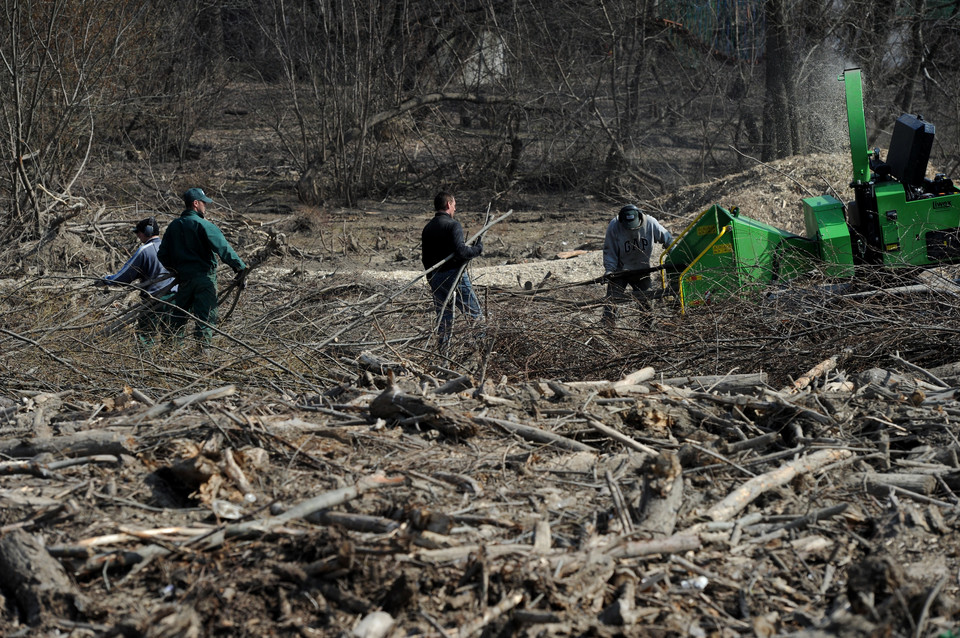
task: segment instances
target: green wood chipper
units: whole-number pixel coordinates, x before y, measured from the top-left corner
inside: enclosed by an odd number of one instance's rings
[[[852,279],[867,265],[893,269],[924,267],[960,262],[960,192],[949,178],[939,173],[932,179],[925,177],[935,132],[934,126],[918,115],[902,114],[896,121],[885,161],[881,161],[879,149],[868,150],[860,69],[846,69],[838,78],[844,83],[852,162],[854,199],[846,204],[827,194],[802,200],[806,236],[797,235],[746,217],[737,208],[714,205],[699,215],[660,256],[664,291],[678,299],[681,308],[760,291],[814,270],[832,279]]]

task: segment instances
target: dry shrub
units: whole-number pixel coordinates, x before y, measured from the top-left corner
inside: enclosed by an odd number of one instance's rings
[[[253,385],[296,394],[326,389],[356,375],[355,360],[363,353],[426,371],[439,362],[443,368],[490,379],[533,380],[614,379],[648,365],[666,377],[767,372],[770,384],[779,388],[826,358],[848,350],[844,368],[850,374],[881,365],[891,354],[928,368],[960,361],[956,328],[960,304],[946,280],[939,291],[911,277],[898,280],[886,272],[887,284],[903,284],[878,290],[867,276],[841,289],[825,290],[823,281],[800,283],[750,297],[680,310],[669,300],[658,301],[649,312],[629,303],[621,308],[617,326],[609,331],[599,325],[603,289],[593,287],[544,290],[533,299],[478,289],[486,303],[487,319],[480,325],[458,317],[450,350],[441,358],[435,350],[434,311],[428,288],[420,284],[401,291],[394,284],[358,282],[354,272],[313,279],[253,281],[216,339],[213,351],[200,358],[193,343],[168,340],[148,351],[136,346],[131,326],[108,338],[98,333],[137,297],[97,293],[85,280],[43,277],[6,286],[0,297],[2,364],[6,388],[55,392],[68,388],[98,394],[127,384],[161,394],[184,385],[226,383]]]

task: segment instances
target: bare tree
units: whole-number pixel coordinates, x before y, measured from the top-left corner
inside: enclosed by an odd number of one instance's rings
[[[761,157],[764,161],[780,158],[793,154],[799,135],[794,108],[794,90],[795,82],[793,61],[797,51],[791,46],[790,13],[786,0],[765,0],[765,12],[767,33],[763,135],[763,149]]]
[[[197,0],[152,0],[142,5],[143,12],[138,21],[129,28],[129,36],[120,55],[127,73],[123,82],[112,87],[114,101],[104,104],[100,112],[102,122],[101,140],[143,153],[157,161],[172,157],[181,163],[197,155],[190,142],[198,126],[217,116],[217,100],[230,77],[224,21],[225,3]],[[134,69],[149,69],[149,73],[129,73]]]
[[[183,163],[199,157],[193,134],[216,110],[223,86],[238,79],[256,82],[261,95],[277,95],[258,111],[272,126],[279,149],[299,173],[297,192],[305,203],[337,200],[351,206],[364,196],[430,190],[440,185],[486,192],[490,198],[547,190],[591,191],[608,199],[651,198],[684,182],[700,181],[737,168],[750,151],[768,160],[825,146],[804,108],[823,96],[814,87],[818,78],[852,64],[863,67],[872,137],[881,138],[894,110],[924,111],[945,144],[958,139],[957,39],[959,3],[935,4],[928,0],[848,1],[747,0],[680,2],[609,0],[599,3],[576,0],[469,0],[460,4],[430,0],[351,2],[344,0],[186,0],[158,1],[5,0],[0,47],[3,138],[9,160],[0,171],[0,238],[38,240],[81,206],[76,183],[85,166],[104,149],[130,150],[158,161],[171,158]]]
[[[903,112],[919,113],[937,126],[937,143],[932,161],[946,169],[957,164],[955,149],[960,142],[958,134],[958,73],[955,62],[960,32],[960,2],[937,3],[920,0],[892,0],[883,3],[855,0],[840,4],[836,14],[837,30],[836,46],[840,54],[864,71],[869,143],[882,146],[889,142],[890,123]]]
[[[73,195],[70,190],[87,162],[95,134],[95,114],[104,82],[116,68],[118,51],[131,17],[120,2],[113,8],[102,4],[61,0],[42,2],[7,0],[0,18],[3,22],[0,38],[0,72],[3,76],[0,105],[6,161],[0,176],[0,195],[8,204],[0,215],[0,238],[7,240],[23,237],[38,239],[83,208],[83,201]],[[107,12],[113,19],[106,21]]]

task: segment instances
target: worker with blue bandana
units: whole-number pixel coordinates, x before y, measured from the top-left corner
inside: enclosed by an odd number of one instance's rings
[[[168,327],[170,316],[169,312],[176,289],[173,276],[161,263],[158,258],[158,249],[161,242],[159,225],[153,216],[138,221],[133,230],[141,245],[116,273],[104,276],[96,285],[129,285],[139,281],[138,289],[145,305],[137,318],[136,333],[140,343],[147,346],[152,345],[158,333],[164,332]]]

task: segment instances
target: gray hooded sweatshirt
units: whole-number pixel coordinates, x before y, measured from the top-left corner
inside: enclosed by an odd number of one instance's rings
[[[667,246],[672,242],[672,235],[658,221],[647,214],[643,214],[641,225],[637,228],[632,230],[620,223],[617,217],[613,218],[606,231],[603,250],[603,261],[605,273],[627,270],[650,268],[650,257],[655,242]]]

